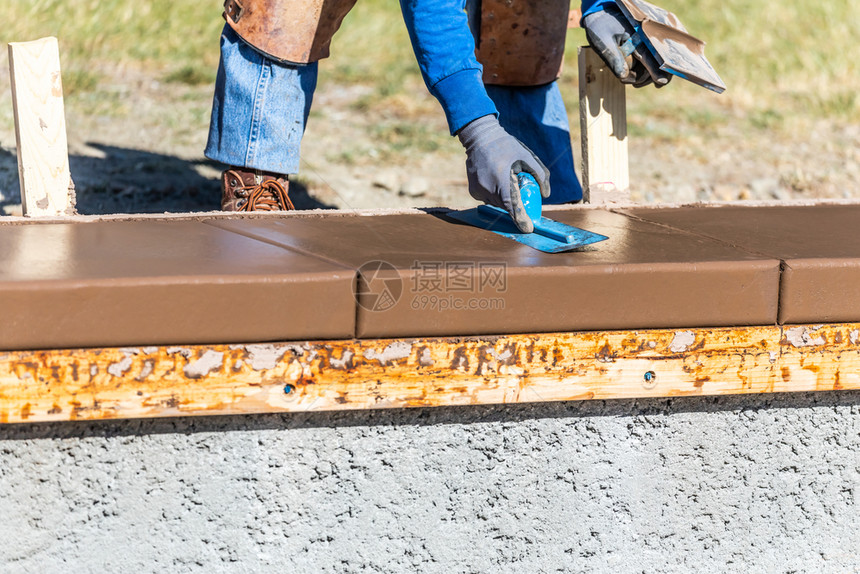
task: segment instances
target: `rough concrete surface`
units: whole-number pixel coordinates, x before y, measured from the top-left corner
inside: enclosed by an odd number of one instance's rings
[[[0,426],[0,571],[13,572],[860,572],[860,393],[843,393],[571,403],[299,415],[254,416]]]

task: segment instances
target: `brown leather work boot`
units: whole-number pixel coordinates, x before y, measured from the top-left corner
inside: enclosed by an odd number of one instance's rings
[[[278,211],[295,210],[294,206],[288,195],[289,182],[287,176],[280,174],[247,168],[233,166],[221,174],[222,194],[221,209],[225,211]]]

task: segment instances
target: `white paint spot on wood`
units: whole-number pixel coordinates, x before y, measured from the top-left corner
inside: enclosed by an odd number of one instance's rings
[[[137,380],[142,381],[151,375],[154,370],[154,361],[150,359],[145,361],[142,368]]]
[[[412,346],[409,342],[397,341],[388,345],[381,353],[377,353],[374,349],[370,349],[364,352],[365,359],[376,360],[383,364],[393,363],[395,361],[407,358],[411,354]]]
[[[501,353],[496,353],[495,350],[490,350],[490,354],[497,360],[502,362],[506,361],[512,357],[513,355],[512,351],[508,347]]]
[[[190,378],[195,379],[201,378],[207,375],[214,370],[219,369],[223,364],[224,353],[212,350],[208,350],[197,360],[185,366],[183,370],[185,375]]]
[[[339,360],[333,357],[329,360],[331,367],[337,369],[347,369],[349,364],[354,356],[354,354],[350,349],[345,349],[342,356]]]
[[[692,331],[684,331],[680,332],[676,332],[672,342],[670,345],[670,350],[674,353],[679,353],[687,351],[690,346],[695,342],[695,333]]]
[[[431,352],[429,348],[425,347],[419,356],[419,365],[423,367],[430,367],[434,366],[435,362],[432,358]]]
[[[122,377],[124,373],[130,369],[132,365],[132,359],[130,356],[126,356],[122,361],[114,363],[108,366],[107,371],[109,374],[115,377]]]
[[[826,341],[822,335],[813,338],[813,334],[809,328],[805,327],[794,327],[786,330],[785,335],[788,342],[796,348],[819,346],[825,345]]]
[[[850,342],[855,345],[860,344],[860,330],[854,330],[850,332],[849,337]]]
[[[245,348],[248,353],[251,367],[256,371],[274,369],[281,358],[288,351],[287,347],[278,347],[274,345],[269,344],[265,345],[246,345]]]

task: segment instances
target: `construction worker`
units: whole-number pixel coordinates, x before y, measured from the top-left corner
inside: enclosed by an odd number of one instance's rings
[[[461,0],[401,0],[403,15],[425,83],[445,111],[451,133],[458,136],[466,149],[469,192],[474,198],[507,209],[522,231],[531,231],[532,224],[522,208],[514,173],[525,170],[534,176],[549,204],[580,201],[582,192],[574,170],[567,116],[556,81],[559,74],[570,0],[483,0],[483,4]],[[328,55],[329,41],[355,0],[325,2],[325,13],[306,22],[313,0],[228,0],[225,5],[226,24],[221,39],[221,54],[206,156],[232,166],[222,174],[222,210],[292,209],[288,194],[288,175],[298,172],[300,145],[317,80],[317,60]],[[623,81],[639,87],[655,80],[662,85],[669,80],[648,60],[629,66],[618,48],[633,32],[612,0],[584,0],[582,22],[590,42]]]
[[[536,178],[546,203],[570,203],[582,199],[582,190],[574,169],[567,115],[556,80],[560,73],[570,2],[565,0],[482,0],[479,6],[469,6],[464,15],[462,0],[401,0],[401,6],[425,83],[444,108],[452,135],[456,134],[466,149],[469,192],[476,199],[508,210],[520,230],[530,232],[534,226],[522,206],[515,174],[523,170]],[[669,75],[659,70],[656,62],[647,51],[638,51],[630,66],[619,48],[635,32],[613,0],[583,0],[581,22],[592,45],[622,82],[641,87],[653,82],[660,87],[669,82]]]

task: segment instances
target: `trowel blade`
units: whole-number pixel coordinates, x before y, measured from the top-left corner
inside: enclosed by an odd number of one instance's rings
[[[687,32],[684,26],[675,14],[642,0],[615,0],[619,7],[631,24],[640,34],[645,45],[657,60],[662,70],[678,76],[718,93],[725,91],[726,86],[705,56],[704,51],[705,43]]]
[[[541,216],[540,223],[546,227],[550,227],[570,238],[567,242],[560,241],[535,233],[523,233],[519,231],[508,216],[496,216],[490,215],[477,209],[447,212],[446,216],[479,228],[491,231],[501,236],[518,242],[545,253],[559,253],[573,250],[608,239],[606,236],[564,224]]]

